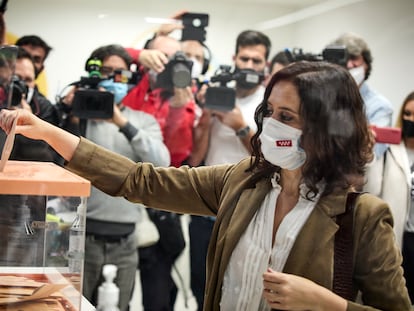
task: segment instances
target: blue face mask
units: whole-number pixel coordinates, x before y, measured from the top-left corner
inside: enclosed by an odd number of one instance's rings
[[[104,80],[99,83],[98,86],[103,88],[109,92],[113,93],[114,95],[114,100],[116,104],[119,104],[122,100],[127,94],[128,90],[128,87],[126,83],[114,82],[113,79],[107,79],[109,80]]]

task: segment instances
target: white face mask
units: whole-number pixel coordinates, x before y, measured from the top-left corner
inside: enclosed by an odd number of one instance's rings
[[[28,92],[26,96],[26,99],[27,103],[30,103],[33,97],[34,93],[34,88],[28,88]]]
[[[360,67],[357,67],[349,69],[349,73],[351,74],[358,86],[360,86],[364,80],[365,78],[365,70],[363,66],[358,66]]]
[[[194,58],[190,58],[190,59],[193,63],[192,67],[191,74],[192,79],[196,79],[200,77],[202,73],[202,66],[201,62],[200,62]]]
[[[261,150],[265,159],[269,162],[284,169],[293,170],[303,165],[306,159],[306,154],[303,149],[300,148],[299,143],[300,136],[302,135],[302,131],[282,123],[272,118],[264,118],[263,125],[263,130],[259,137],[261,141]]]

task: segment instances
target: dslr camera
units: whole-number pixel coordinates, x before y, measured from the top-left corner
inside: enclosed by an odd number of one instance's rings
[[[225,65],[221,65],[215,75],[211,77],[210,82],[219,82],[219,86],[212,86],[207,89],[205,99],[205,107],[211,109],[216,110],[229,111],[233,109],[235,104],[235,89],[227,86],[227,83],[231,81],[236,81],[237,84],[247,89],[255,87],[264,80],[264,75],[251,69],[246,69],[231,71],[231,66]]]
[[[341,45],[329,45],[323,50],[321,54],[304,53],[301,48],[295,48],[291,51],[287,49],[286,52],[289,61],[293,62],[302,60],[311,61],[325,61],[343,66],[345,67],[349,57],[347,51],[346,47]]]
[[[111,79],[111,78],[116,82],[124,83],[134,85],[138,83],[141,80],[142,76],[139,72],[132,72],[128,70],[115,70],[114,73],[107,77],[103,78],[100,70],[102,66],[102,62],[98,59],[89,59],[86,64],[86,70],[88,71],[89,75],[85,77],[81,77],[80,80],[70,84],[77,87],[72,104],[72,114],[82,119],[108,119],[112,118],[113,114],[114,96],[111,92],[99,90],[99,83],[104,80]]]
[[[11,82],[11,106],[19,106],[23,97],[27,97],[28,92],[28,88],[25,82],[20,79],[17,75],[12,75]]]
[[[188,59],[182,51],[178,51],[171,57],[165,68],[161,73],[157,75],[155,86],[157,88],[161,88],[167,90],[173,90],[174,87],[179,88],[185,88],[191,85],[191,73],[193,62]]]

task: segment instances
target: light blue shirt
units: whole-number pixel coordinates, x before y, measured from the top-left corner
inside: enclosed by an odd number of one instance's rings
[[[375,90],[373,90],[365,81],[360,87],[360,93],[364,101],[366,112],[366,116],[368,120],[369,124],[375,125],[381,127],[387,127],[392,125],[392,120],[394,108],[390,101],[382,95]],[[374,147],[374,151],[377,158],[380,158],[385,152],[387,148],[387,144],[376,143]]]

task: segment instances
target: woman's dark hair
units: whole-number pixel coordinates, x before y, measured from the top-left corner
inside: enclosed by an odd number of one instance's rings
[[[324,194],[331,193],[335,187],[347,188],[351,185],[356,185],[356,180],[360,180],[365,171],[365,164],[372,160],[373,155],[372,151],[373,143],[372,137],[365,114],[363,101],[360,95],[358,87],[349,72],[340,66],[325,62],[314,62],[300,61],[291,64],[276,73],[270,81],[266,89],[263,102],[257,107],[255,114],[255,120],[258,130],[252,139],[253,156],[250,170],[254,172],[256,178],[270,176],[281,169],[264,160],[260,147],[261,145],[259,137],[262,131],[264,117],[268,115],[268,100],[274,86],[281,81],[290,82],[296,87],[300,100],[300,107],[299,114],[303,125],[300,143],[306,154],[306,161],[302,167],[303,181],[310,190],[306,196],[310,199],[318,193],[317,183],[322,182],[326,183]]]

